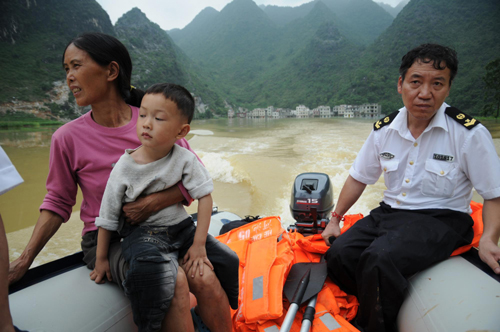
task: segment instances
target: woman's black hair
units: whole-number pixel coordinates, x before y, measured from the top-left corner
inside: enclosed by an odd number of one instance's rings
[[[403,57],[399,71],[400,75],[404,81],[406,73],[415,61],[420,61],[423,63],[432,63],[433,67],[438,70],[443,70],[446,68],[450,68],[450,84],[451,84],[458,70],[458,64],[457,53],[452,49],[448,47],[436,44],[423,44],[411,50]]]
[[[80,35],[68,43],[63,53],[63,65],[64,63],[64,55],[68,47],[72,44],[76,47],[88,53],[91,58],[98,64],[102,66],[107,66],[113,61],[117,62],[119,66],[119,73],[116,81],[117,87],[122,97],[127,104],[138,107],[140,106],[144,92],[131,86],[132,62],[129,53],[126,48],[119,40],[112,36],[97,32],[88,32]]]

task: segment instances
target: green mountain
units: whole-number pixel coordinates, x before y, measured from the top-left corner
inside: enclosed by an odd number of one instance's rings
[[[395,7],[392,6],[381,2],[377,2],[378,5],[380,6],[390,14],[391,16],[396,17],[399,13],[409,1],[410,0],[403,0]]]
[[[381,8],[371,0],[314,0],[314,1],[295,7],[262,6],[263,10],[275,24],[282,27],[298,19],[304,18],[315,6],[317,3],[321,2],[327,6],[333,14],[341,33],[354,42],[360,45],[366,45],[372,42],[392,23],[393,17],[387,12]]]
[[[279,107],[294,107],[298,104],[304,104],[312,108],[320,104],[335,105],[343,104],[380,103],[384,112],[390,113],[402,106],[401,98],[396,90],[396,85],[401,57],[410,49],[423,43],[439,43],[452,47],[457,50],[460,62],[459,71],[452,88],[448,102],[468,113],[477,114],[483,109],[484,84],[481,78],[485,73],[485,65],[497,57],[500,51],[500,19],[500,3],[495,0],[483,0],[472,3],[466,0],[455,0],[452,7],[448,0],[412,0],[399,14],[389,28],[379,36],[375,42],[365,48],[358,46],[343,34],[334,21],[323,23],[308,45],[295,54],[281,66],[260,80],[249,83],[249,94],[243,100],[254,107],[272,105]]]
[[[2,10],[0,14],[0,56],[0,68],[3,78],[0,82],[0,103],[20,99],[18,100],[36,101],[47,97],[46,93],[53,88],[52,82],[66,79],[62,67],[62,53],[68,42],[83,31],[98,31],[114,35],[114,30],[107,13],[93,0],[68,1],[58,0],[30,1],[14,1],[2,1]]]
[[[211,24],[211,22],[215,21],[217,16],[220,13],[212,7],[206,7],[183,29],[173,29],[167,32],[177,44],[185,46],[187,45],[182,43],[185,41],[189,41],[194,40],[198,37],[199,32],[204,31],[205,27]]]
[[[344,102],[343,98],[346,82],[350,81],[350,74],[356,67],[360,48],[346,39],[340,32],[334,22],[330,21],[320,25],[306,46],[283,67],[265,78],[266,84],[259,85],[260,91],[252,91],[256,98],[252,101],[258,105],[274,105],[278,107],[294,108],[299,104],[304,104],[311,108],[321,105],[335,105],[334,101],[339,103]]]
[[[313,0],[312,2],[306,3],[300,6],[294,7],[283,7],[271,5],[263,6],[259,6],[277,26],[282,27],[288,24],[293,21],[304,17],[311,11],[314,6],[315,2]]]
[[[338,23],[339,31],[349,39],[360,45],[367,45],[371,43],[387,28],[392,24],[393,17],[377,4],[371,0],[314,0],[324,2],[338,18]]]
[[[122,16],[115,24],[116,36],[122,41],[129,51],[134,65],[132,84],[138,88],[145,89],[155,82],[171,82],[183,85],[196,95],[201,97],[204,103],[207,103],[214,113],[226,113],[224,102],[220,95],[212,90],[208,84],[209,80],[201,76],[200,72],[193,63],[174,43],[167,33],[156,24],[151,22],[137,7]]]
[[[61,106],[50,102],[48,94],[54,87],[54,82],[64,82],[65,76],[62,66],[62,53],[68,42],[81,33],[87,31],[97,31],[116,36],[126,45],[131,55],[134,66],[132,83],[139,88],[145,88],[156,82],[173,82],[184,85],[204,101],[213,112],[226,114],[225,102],[218,93],[213,91],[211,87],[216,85],[209,79],[201,76],[191,60],[175,45],[166,32],[157,25],[149,21],[139,9],[133,9],[118,20],[114,28],[108,15],[95,0],[68,1],[64,0],[47,0],[43,2],[13,0],[6,2],[6,10],[0,14],[1,20],[0,27],[4,32],[0,38],[0,54],[3,60],[0,64],[0,69],[5,79],[0,82],[0,103],[15,101],[34,101],[47,100],[46,105],[56,114],[67,118],[77,116],[69,112],[74,103],[70,94],[69,102]]]
[[[257,93],[269,84],[286,85],[279,82],[269,82],[282,76],[280,73],[290,76],[297,66],[291,64],[301,64],[299,58],[308,63],[308,55],[316,51],[310,48],[318,46],[312,40],[316,41],[319,28],[326,23],[348,41],[352,48],[358,50],[358,45],[365,45],[376,37],[392,23],[392,17],[381,8],[370,0],[317,0],[297,7],[257,6],[253,0],[235,0],[218,12],[211,8],[205,9],[188,25],[183,29],[169,32],[172,38],[183,51],[216,83],[219,90],[230,103],[251,107],[255,101],[268,99]],[[358,57],[360,51],[349,56]],[[299,76],[298,81],[305,80]],[[315,60],[324,57],[319,55]]]
[[[372,0],[316,0],[298,7],[257,6],[252,0],[234,0],[219,12],[212,8],[205,8],[185,29],[166,32],[152,22],[137,8],[127,12],[113,27],[106,12],[93,0],[69,1],[65,0],[25,1],[5,0],[0,15],[0,55],[2,59],[0,69],[5,78],[0,83],[0,104],[17,100],[36,101],[47,99],[55,81],[64,81],[64,73],[61,67],[62,52],[69,41],[83,31],[101,31],[118,37],[129,49],[134,64],[133,85],[146,87],[153,83],[168,81],[184,85],[205,103],[214,114],[226,114],[226,102],[236,107],[294,107],[302,103],[312,108],[322,104],[333,106],[343,104],[380,103],[385,114],[401,107],[401,99],[396,90],[399,63],[403,54],[421,43],[441,43],[455,48],[459,54],[460,66],[448,101],[465,112],[477,115],[483,107],[485,65],[500,54],[500,2],[496,0],[411,0],[394,19]],[[58,113],[66,106],[56,106],[48,101],[48,106]]]
[[[465,0],[454,0],[452,4],[446,0],[411,0],[395,19],[393,23],[360,57],[358,70],[354,72],[354,83],[349,88],[357,98],[383,104],[383,110],[391,111],[401,106],[401,100],[396,91],[396,84],[401,57],[410,49],[423,43],[439,43],[453,48],[457,51],[459,59],[459,70],[452,87],[448,102],[468,113],[478,114],[484,105],[483,96],[484,83],[481,78],[485,73],[485,65],[499,56],[500,50],[500,3],[496,0],[480,0],[472,2]]]

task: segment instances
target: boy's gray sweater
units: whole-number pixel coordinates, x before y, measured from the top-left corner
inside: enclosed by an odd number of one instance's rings
[[[121,229],[120,218],[123,203],[134,202],[140,195],[146,195],[164,190],[176,185],[180,180],[193,199],[198,199],[209,194],[213,191],[213,183],[207,170],[192,152],[175,144],[167,156],[148,164],[137,164],[130,155],[134,150],[128,149],[120,158],[111,172],[102,200],[99,217],[95,219],[95,225],[113,231]],[[163,209],[149,217],[142,225],[153,226],[171,226],[189,217],[182,204],[182,202]]]

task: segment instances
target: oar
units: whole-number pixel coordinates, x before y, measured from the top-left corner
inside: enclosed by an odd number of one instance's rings
[[[317,293],[309,302],[306,309],[304,313],[301,327],[300,332],[309,332],[315,315],[315,308],[317,300]]]
[[[315,308],[317,300],[317,293],[309,302],[307,307],[304,313],[301,327],[300,332],[309,332],[315,315]],[[331,245],[336,238],[336,237],[332,236],[328,239]],[[324,259],[324,256],[322,256],[320,262],[320,263],[324,263],[326,269],[326,263]]]
[[[298,263],[293,265],[290,271],[284,286],[284,291],[285,295],[290,302],[290,306],[283,322],[279,331],[289,332],[296,314],[300,305],[304,303],[316,295],[321,290],[326,279],[327,273],[326,262],[323,261],[318,263]]]

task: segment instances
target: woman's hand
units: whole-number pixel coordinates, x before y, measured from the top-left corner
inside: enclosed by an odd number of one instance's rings
[[[132,225],[136,225],[141,223],[148,219],[155,211],[154,208],[152,193],[152,195],[138,197],[134,202],[127,203],[123,205],[122,209],[124,217],[126,222]]]
[[[212,270],[214,269],[212,264],[207,258],[205,246],[193,244],[189,249],[183,259],[182,267],[188,276],[194,278],[198,269],[201,277],[203,274],[204,264],[208,265]]]
[[[8,279],[9,285],[14,283],[16,282],[23,277],[28,270],[30,265],[20,257],[10,263],[9,268],[8,275]]]
[[[105,275],[109,281],[112,281],[110,267],[108,259],[98,260],[100,259],[96,260],[96,264],[94,269],[90,274],[90,279],[95,281],[95,283],[100,284],[104,284],[105,282],[105,277],[104,279]]]

